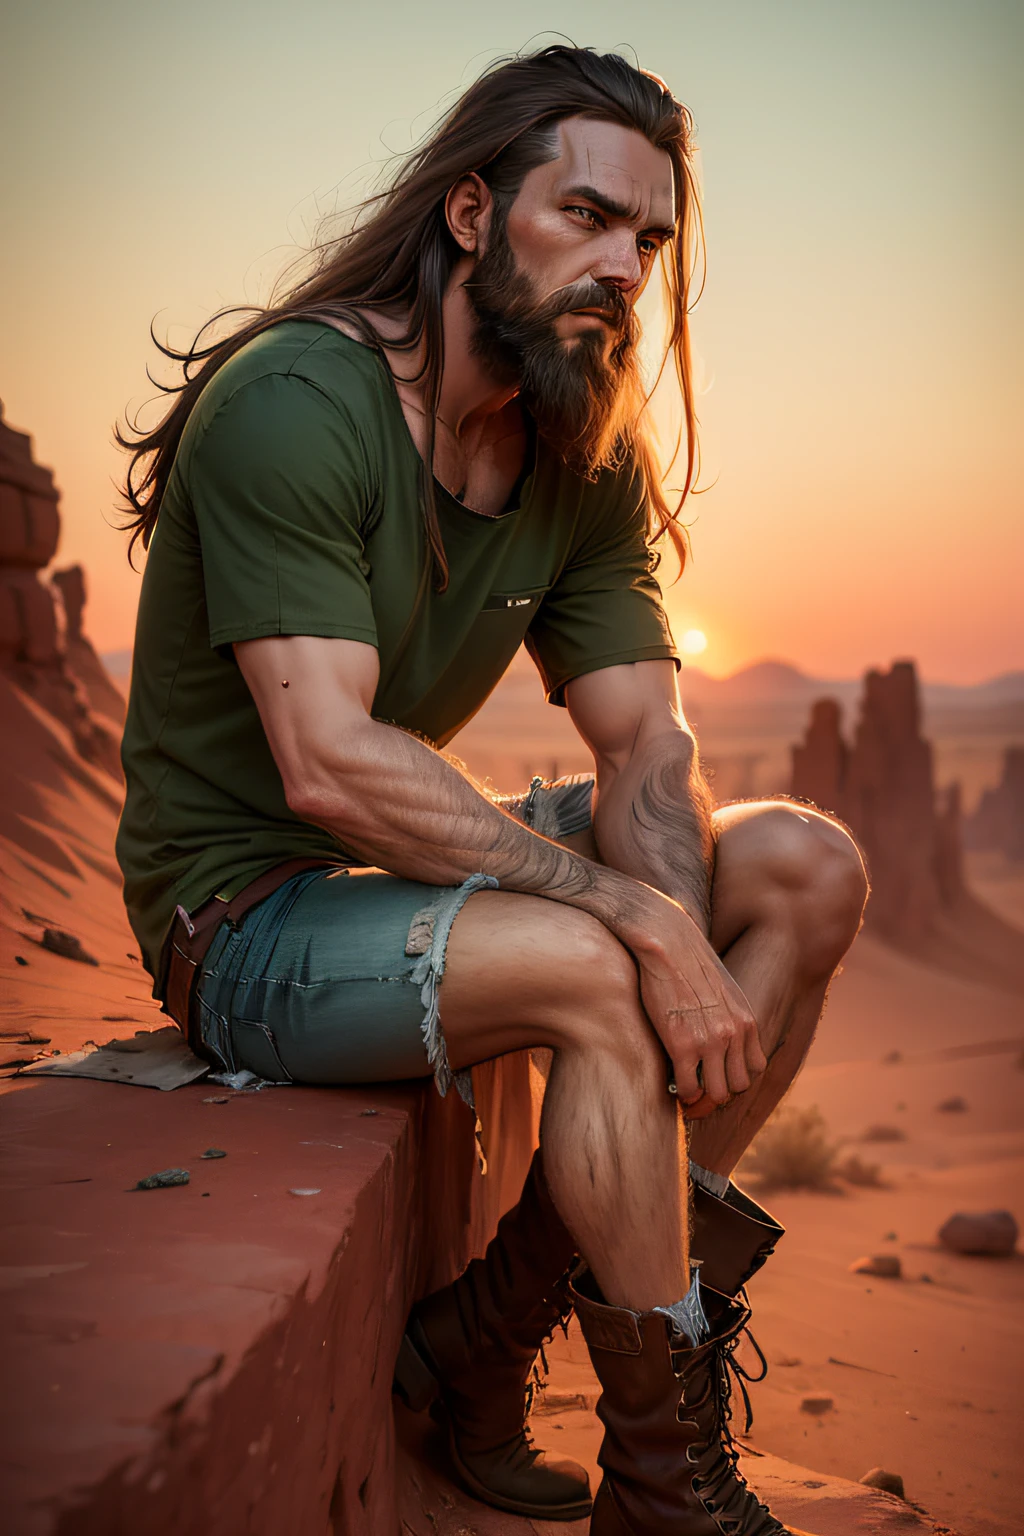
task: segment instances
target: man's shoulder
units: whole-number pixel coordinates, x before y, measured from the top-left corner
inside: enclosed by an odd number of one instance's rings
[[[326,404],[351,417],[361,415],[381,390],[381,364],[371,349],[321,322],[284,319],[250,340],[217,369],[198,400],[193,428],[203,432],[227,405],[258,414],[271,408],[277,416],[283,404],[294,398],[295,410],[305,409],[312,389]]]
[[[579,487],[577,529],[579,538],[586,539],[600,530],[612,535],[617,530],[623,534],[646,526],[648,519],[648,497],[642,473],[637,462],[630,454],[619,463],[603,468],[591,477],[573,476]]]

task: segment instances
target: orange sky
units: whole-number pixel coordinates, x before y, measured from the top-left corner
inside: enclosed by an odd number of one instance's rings
[[[8,235],[0,252],[0,391],[10,423],[29,430],[64,490],[62,561],[83,560],[90,574],[89,630],[102,650],[129,644],[137,587],[110,522],[121,461],[111,446],[110,425],[127,403],[146,401],[151,317],[180,341],[221,303],[257,296],[322,210],[357,197],[369,165],[402,148],[485,60],[553,27],[600,48],[629,45],[695,109],[702,148],[710,276],[694,325],[703,368],[704,494],[691,503],[693,564],[668,599],[677,627],[705,629],[710,644],[700,663],[718,674],[763,655],[786,657],[818,675],[849,675],[898,655],[916,655],[928,677],[967,682],[1024,664],[1020,595],[1024,556],[1018,465],[1010,459],[1019,413],[1021,203],[1016,108],[1022,25],[1019,6],[939,0],[798,0],[614,4],[528,0],[514,8],[441,0],[427,11],[408,0],[359,9],[343,0],[294,0],[285,13],[269,0],[181,0],[173,8],[42,0],[6,23],[0,94],[5,153],[0,182]]]

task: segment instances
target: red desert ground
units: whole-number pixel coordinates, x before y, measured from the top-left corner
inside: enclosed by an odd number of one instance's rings
[[[866,1531],[949,1530],[961,1536],[1007,1536],[1020,1530],[1024,1259],[958,1253],[938,1242],[938,1231],[954,1212],[1021,1211],[1024,1164],[1024,795],[1019,747],[1024,743],[1024,676],[970,690],[923,689],[907,665],[859,684],[819,685],[776,663],[719,684],[691,673],[687,693],[721,797],[796,789],[842,813],[866,844],[876,884],[875,912],[838,978],[805,1072],[743,1177],[777,1182],[786,1159],[810,1187],[773,1188],[760,1195],[789,1230],[776,1258],[750,1287],[768,1378],[751,1390],[756,1421],[744,1440],[747,1474],[798,1527],[827,1536]],[[55,550],[59,513],[49,474],[31,461],[28,440],[0,424],[0,782],[2,1050],[7,1192],[15,1217],[8,1221],[0,1270],[6,1327],[38,1410],[9,1390],[4,1459],[17,1532],[90,1532],[90,1464],[107,1490],[132,1477],[135,1429],[124,1419],[121,1458],[107,1463],[90,1419],[88,1383],[97,1344],[158,1391],[161,1354],[141,1350],[131,1314],[109,1318],[76,1247],[105,1200],[123,1252],[136,1211],[121,1183],[99,1191],[101,1158],[115,1155],[127,1104],[137,1120],[187,1102],[210,1116],[267,1112],[261,1099],[220,1108],[200,1086],[175,1093],[19,1075],[24,1063],[165,1025],[149,996],[122,910],[112,844],[120,796],[116,750],[123,700],[82,632],[82,574],[44,574]],[[537,772],[587,767],[560,713],[546,708],[529,662],[520,657],[507,681],[453,746],[475,772],[507,790]],[[573,1530],[483,1512],[450,1484],[429,1431],[398,1417],[404,1530],[425,1533]],[[537,1440],[597,1467],[596,1383],[575,1329],[550,1350],[551,1375],[534,1413]],[[90,1108],[80,1167],[48,1158],[79,1103]],[[42,1139],[30,1157],[14,1111],[27,1094],[44,1106]],[[73,1460],[75,1488],[48,1495],[46,1477],[23,1463]],[[166,1317],[189,1316],[190,1296],[143,1270],[139,1283],[162,1289]],[[905,1498],[857,1482],[877,1467],[902,1479]],[[314,1531],[360,1530],[332,1502]],[[287,1113],[302,1116],[308,1090],[272,1090]],[[838,699],[842,711],[809,709],[822,691]],[[961,779],[963,801],[935,786]],[[155,1474],[146,1497],[171,1497]],[[162,1434],[178,1410],[168,1402]]]

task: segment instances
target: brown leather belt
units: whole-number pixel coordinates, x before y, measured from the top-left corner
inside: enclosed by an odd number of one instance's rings
[[[293,876],[310,869],[343,867],[326,860],[299,857],[266,870],[229,900],[215,896],[190,915],[179,904],[171,931],[164,992],[164,1008],[182,1030],[193,1049],[199,1048],[193,1023],[192,1003],[195,984],[205,957],[219,928],[226,920],[236,923],[253,907],[268,897]]]

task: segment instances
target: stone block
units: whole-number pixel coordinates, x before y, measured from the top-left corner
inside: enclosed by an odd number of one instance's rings
[[[6,1536],[239,1536],[330,1533],[334,1536],[398,1536],[400,1483],[391,1392],[393,1361],[411,1302],[452,1278],[486,1243],[501,1212],[515,1202],[533,1149],[533,1117],[528,1058],[518,1054],[474,1072],[490,1168],[480,1175],[471,1115],[454,1094],[440,1101],[431,1083],[358,1089],[274,1088],[255,1094],[214,1095],[201,1083],[170,1093],[87,1081],[22,1079],[7,1085],[2,1124],[13,1153],[4,1159],[6,1217],[0,1251],[5,1389],[0,1404]],[[133,1191],[140,1177],[170,1166],[188,1169],[190,1183],[151,1194]],[[228,1154],[221,1160],[201,1158],[211,1143]],[[296,1200],[292,1188],[320,1191]]]

